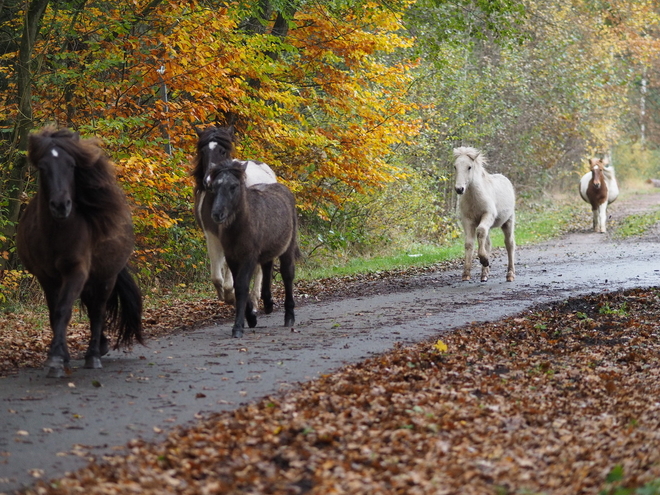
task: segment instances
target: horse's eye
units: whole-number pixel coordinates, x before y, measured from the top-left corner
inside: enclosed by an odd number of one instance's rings
[[[472,167],[470,166],[469,165],[468,170],[471,170]]]

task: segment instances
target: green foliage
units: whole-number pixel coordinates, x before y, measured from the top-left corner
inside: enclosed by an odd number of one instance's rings
[[[644,145],[638,141],[627,143],[625,142],[615,147],[613,151],[613,163],[619,180],[626,182],[640,179],[645,180],[651,178],[660,178],[660,150],[654,146]]]
[[[655,211],[650,213],[632,215],[627,217],[615,225],[614,236],[618,238],[624,238],[642,235],[648,231],[652,227],[660,222],[660,208]]]
[[[623,466],[619,464],[617,464],[607,473],[605,481],[608,486],[600,491],[598,495],[660,495],[660,479],[653,480],[640,487],[627,487],[625,483],[625,474]]]

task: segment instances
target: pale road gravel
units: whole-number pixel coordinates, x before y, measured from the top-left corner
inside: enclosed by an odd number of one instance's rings
[[[589,233],[590,213],[585,205],[585,229],[551,242],[518,249],[517,280],[511,284],[504,281],[506,258],[503,252],[497,252],[489,282],[460,282],[460,270],[441,271],[405,279],[369,282],[348,297],[311,302],[298,298],[296,331],[284,327],[282,310],[259,318],[258,327],[239,340],[231,338],[231,321],[224,321],[220,325],[154,339],[129,354],[114,352],[104,358],[102,370],[81,369],[82,361],[74,361],[74,373],[67,379],[47,379],[43,369],[27,369],[0,380],[0,493],[9,493],[34,481],[37,477],[52,478],[85,465],[88,457],[121,451],[131,438],[159,439],[169,427],[190,422],[206,413],[232,409],[266,395],[296,387],[298,383],[391,349],[396,343],[409,344],[433,337],[470,322],[491,321],[516,314],[533,306],[584,294],[660,285],[659,227],[641,238],[617,242],[608,234]],[[660,192],[653,191],[636,198],[623,198],[610,207],[614,217],[647,211],[660,205]]]

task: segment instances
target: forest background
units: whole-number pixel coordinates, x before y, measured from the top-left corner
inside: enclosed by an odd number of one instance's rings
[[[47,124],[70,127],[85,137],[101,137],[133,209],[137,243],[133,262],[143,286],[176,285],[208,278],[205,241],[193,218],[191,168],[198,129],[214,124],[235,126],[238,158],[264,160],[296,195],[301,221],[301,244],[308,264],[321,264],[357,256],[369,256],[417,245],[446,243],[459,235],[451,176],[454,146],[471,145],[486,151],[492,171],[505,173],[516,186],[519,208],[538,208],[550,192],[575,191],[589,156],[611,154],[620,181],[632,181],[660,175],[660,65],[660,3],[648,0],[261,0],[257,1],[177,0],[0,0],[0,271],[0,304],[26,280],[13,244],[20,211],[36,190],[37,177],[25,158],[28,133]]]

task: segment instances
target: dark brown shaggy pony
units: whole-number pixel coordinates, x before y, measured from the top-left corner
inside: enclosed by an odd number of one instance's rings
[[[109,348],[105,330],[111,328],[116,330],[118,337],[116,346],[132,344],[134,338],[142,344],[142,299],[138,286],[128,271],[127,262],[134,245],[131,215],[123,193],[116,183],[112,166],[95,139],[81,140],[78,135],[66,129],[58,130],[48,127],[29,136],[28,160],[39,172],[39,190],[25,209],[18,226],[17,249],[25,268],[35,275],[44,291],[49,310],[53,337],[45,366],[49,367],[48,377],[66,376],[70,359],[65,333],[71,317],[73,303],[80,298],[89,315],[91,336],[85,358],[85,368],[102,368],[101,356],[107,353]]]
[[[220,237],[227,263],[233,276],[236,301],[236,313],[232,337],[242,337],[245,318],[251,327],[256,326],[257,318],[248,295],[250,280],[257,265],[261,266],[263,274],[261,293],[266,313],[272,311],[273,304],[271,292],[271,284],[274,258],[279,258],[281,274],[285,289],[285,326],[293,326],[295,322],[293,291],[293,282],[295,274],[295,262],[300,254],[297,242],[297,215],[294,196],[287,187],[279,183],[263,184],[247,187],[245,183],[246,162],[235,161],[227,166],[212,169],[204,180],[205,187],[214,195],[211,213],[212,220],[222,227]]]
[[[194,169],[192,173],[195,179],[195,188],[194,211],[198,225],[203,229],[207,245],[207,251],[210,263],[211,279],[216,289],[219,300],[229,303],[235,303],[232,275],[225,261],[224,251],[220,239],[222,227],[215,223],[211,217],[211,210],[214,199],[213,194],[205,187],[204,180],[209,177],[213,169],[232,165],[234,161],[233,155],[234,147],[234,127],[222,127],[212,126],[203,130],[196,129],[198,136],[197,153],[194,159]],[[247,187],[260,183],[277,183],[277,178],[273,170],[263,162],[251,161],[246,161],[246,183]],[[256,315],[262,282],[262,269],[257,265],[254,276],[254,286],[250,293],[253,311]]]

